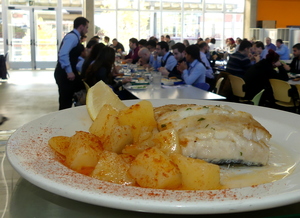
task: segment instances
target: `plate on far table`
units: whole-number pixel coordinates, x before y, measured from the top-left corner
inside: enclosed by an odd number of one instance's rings
[[[134,90],[143,90],[148,88],[148,85],[144,84],[139,84],[141,85],[134,85],[126,86],[127,89]]]
[[[155,213],[184,214],[207,214],[230,213],[264,209],[286,205],[300,201],[300,169],[299,165],[300,151],[300,116],[292,113],[250,105],[221,102],[236,109],[251,113],[273,136],[271,141],[284,149],[295,162],[295,168],[292,174],[280,180],[270,183],[250,187],[207,191],[163,190],[126,186],[105,182],[83,175],[71,170],[58,162],[54,153],[48,145],[48,140],[54,136],[72,136],[77,131],[87,131],[92,123],[85,106],[54,112],[31,122],[18,129],[10,138],[6,150],[8,159],[14,168],[27,180],[35,185],[48,191],[68,198],[87,203],[108,207],[126,210],[150,212]],[[155,107],[167,104],[183,104],[192,103],[202,105],[219,105],[220,101],[214,101],[179,99],[157,99],[151,101]],[[139,102],[139,100],[123,101],[128,106]]]

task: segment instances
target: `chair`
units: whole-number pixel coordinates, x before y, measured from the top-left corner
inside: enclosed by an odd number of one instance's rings
[[[203,90],[208,91],[210,87],[211,86],[207,83],[198,83],[194,85],[196,87]]]
[[[90,88],[90,86],[83,80],[82,80],[84,84],[86,91],[87,93]]]
[[[276,79],[269,79],[273,92],[274,99],[276,100],[275,103],[280,106],[285,107],[289,107],[289,108],[293,107],[297,112],[297,107],[299,104],[293,96],[292,89],[291,85],[284,81]]]
[[[244,89],[245,85],[245,81],[240,77],[232,75],[228,75],[230,82],[233,95],[239,97],[239,102],[245,103],[243,102],[249,102],[249,100],[245,100],[241,98],[244,98],[246,93],[245,93]]]
[[[262,95],[265,90],[266,89],[262,89],[259,93],[255,95],[251,101],[253,104],[254,105],[259,105],[260,101]]]
[[[219,94],[220,88],[221,85],[224,79],[224,77],[222,77],[217,80],[219,81],[217,81],[213,92],[217,94]]]

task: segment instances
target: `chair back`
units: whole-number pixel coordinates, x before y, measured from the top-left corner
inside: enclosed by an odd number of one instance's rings
[[[203,90],[208,91],[210,87],[211,86],[207,83],[198,83],[194,85],[196,87]]]
[[[224,77],[221,77],[221,79],[220,77],[216,83],[214,90],[214,93],[219,94],[220,87],[222,82],[224,79]]]
[[[83,80],[82,80],[86,89],[86,91],[87,93],[90,88],[90,86]]]
[[[260,100],[263,93],[265,89],[262,89],[259,93],[254,96],[254,98],[250,101],[252,101],[254,105],[259,105]]]
[[[283,102],[287,102],[287,103],[292,101],[292,98],[288,95],[289,91],[291,88],[290,84],[282,80],[276,79],[269,79],[273,91],[273,95],[276,101],[277,100]]]
[[[243,79],[240,77],[232,75],[229,75],[230,82],[232,89],[233,95],[237,96],[242,98],[245,97],[245,93],[244,88],[245,83]]]

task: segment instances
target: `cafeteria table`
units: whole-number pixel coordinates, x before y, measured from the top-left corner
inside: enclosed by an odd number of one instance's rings
[[[66,198],[44,190],[32,184],[20,176],[13,168],[7,159],[5,152],[5,148],[9,137],[15,130],[11,130],[9,131],[0,131],[0,148],[1,170],[0,195],[0,217],[5,218],[25,218],[29,217],[52,218],[68,217],[77,218],[85,217],[92,218],[106,217],[104,218],[113,217],[131,218],[140,217],[147,218],[154,217],[161,218],[188,217],[185,215],[158,214],[122,210],[93,205]],[[285,206],[268,209],[249,212],[212,215],[201,215],[201,217],[226,217],[237,218],[244,217],[248,218],[259,217],[300,217],[300,203],[296,203]],[[200,217],[198,214],[194,216]]]
[[[147,86],[147,88],[143,89],[132,89],[131,86],[125,86],[123,87],[133,95],[140,99],[165,99],[163,98],[172,99],[190,99],[211,100],[226,100],[226,97],[210,92],[200,89],[190,85],[182,85],[168,86],[164,86],[163,85],[161,89],[153,89],[151,85]]]

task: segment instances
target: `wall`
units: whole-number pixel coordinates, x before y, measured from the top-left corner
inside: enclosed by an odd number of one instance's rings
[[[300,1],[298,0],[258,0],[257,3],[257,20],[276,20],[277,22],[276,24],[276,28],[286,28],[286,26],[300,26],[299,11],[300,5]]]

